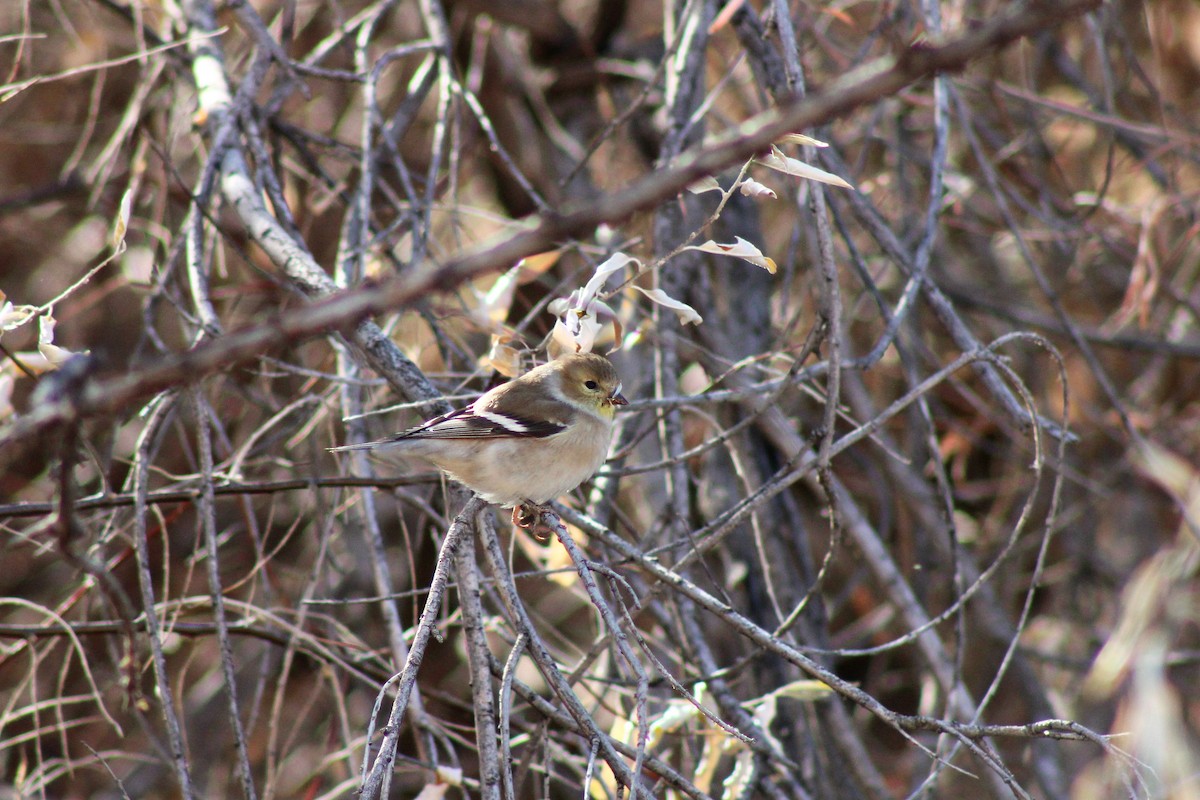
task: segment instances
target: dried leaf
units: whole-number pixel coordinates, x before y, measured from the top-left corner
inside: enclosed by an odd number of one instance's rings
[[[767,270],[770,274],[775,274],[777,269],[775,262],[760,251],[756,246],[740,237],[735,236],[736,241],[732,244],[723,244],[710,240],[700,245],[685,247],[684,250],[694,250],[713,254],[740,258]]]
[[[519,273],[521,268],[519,265],[508,270],[499,276],[480,301],[479,312],[495,325],[501,323],[507,318],[518,282]]]
[[[444,766],[438,766],[435,773],[437,781],[451,787],[459,787],[463,786],[463,770],[460,768],[455,768]]]
[[[725,755],[724,749],[715,737],[706,735],[701,753],[693,772],[692,781],[695,786],[707,795],[711,793],[711,789],[718,767]]]
[[[711,191],[723,191],[717,180],[711,176],[706,176],[698,180],[687,186],[688,191],[695,194],[699,194]]]
[[[46,314],[39,319],[39,332],[38,341],[39,345],[44,344],[49,344],[53,343],[54,331],[57,323],[52,314]]]
[[[844,188],[853,189],[852,185],[840,177],[785,155],[778,147],[772,146],[770,154],[756,160],[760,164],[769,168],[791,175]]]
[[[781,144],[789,144],[804,145],[822,148],[829,147],[828,143],[803,134],[795,133],[789,133],[777,140]]]
[[[645,289],[641,287],[634,287],[655,303],[675,311],[681,324],[700,324],[703,320],[699,313],[689,305],[673,298],[660,289]]]
[[[1132,453],[1131,461],[1137,470],[1180,499],[1189,516],[1194,519],[1200,512],[1200,471],[1190,460],[1151,440],[1142,442]]]
[[[853,27],[855,26],[855,22],[852,16],[844,10],[827,6],[821,9],[822,12],[831,16],[845,24]]]
[[[39,334],[38,351],[52,370],[56,368],[76,354],[75,353],[52,343],[56,321],[52,315],[46,314],[39,319]]]
[[[829,696],[832,690],[827,686],[817,681],[809,680],[797,680],[756,699],[746,702],[742,706],[753,710],[753,717],[764,738],[772,747],[782,747],[771,731],[771,727],[778,714],[778,701],[781,697],[809,701]]]
[[[155,259],[154,251],[150,247],[140,246],[135,246],[127,249],[120,260],[120,270],[125,279],[132,284],[142,286],[148,286],[153,283]]]
[[[414,800],[442,800],[450,788],[458,788],[462,786],[462,769],[440,766],[435,770],[435,783],[427,783],[417,795]]]
[[[727,25],[735,14],[744,4],[746,0],[730,0],[725,6],[714,18],[708,30],[709,35],[712,35]]]
[[[416,796],[414,800],[440,800],[445,797],[451,785],[444,783],[427,783]]]
[[[561,317],[556,319],[547,344],[547,353],[551,360],[556,359],[563,355],[572,354],[578,352],[578,345]]]
[[[110,241],[113,249],[119,249],[124,245],[124,241],[127,230],[132,208],[133,194],[132,190],[127,189],[123,195],[121,200],[117,219],[116,219]]]
[[[765,185],[752,179],[745,179],[739,185],[739,190],[743,195],[755,198],[764,198],[777,199],[776,193],[771,189]]]
[[[1178,691],[1169,677],[1168,665],[1175,659],[1174,648],[1169,645],[1170,637],[1160,628],[1139,649],[1132,671],[1129,694],[1121,702],[1114,729],[1129,732],[1129,752],[1167,786],[1194,786],[1198,768],[1196,751],[1190,740],[1191,734],[1185,712],[1192,698]],[[1168,792],[1165,796],[1182,800],[1194,800],[1197,793],[1184,790],[1178,793]]]
[[[1147,659],[1146,652],[1162,635],[1161,621],[1172,612],[1167,611],[1173,598],[1190,590],[1200,566],[1200,549],[1188,524],[1183,522],[1174,544],[1159,551],[1139,565],[1121,592],[1120,618],[1096,657],[1082,687],[1085,694],[1105,698],[1116,692],[1128,675]],[[1130,459],[1139,473],[1156,482],[1182,506],[1185,519],[1193,519],[1200,510],[1200,470],[1188,459],[1155,441],[1144,441],[1132,450]]]
[[[57,364],[53,363],[42,353],[37,350],[32,351],[20,351],[15,354],[15,358],[20,361],[24,368],[35,375],[40,375],[56,368]]]
[[[672,699],[662,713],[651,724],[649,729],[648,748],[654,748],[665,734],[678,732],[683,729],[691,722],[698,719],[702,716],[700,711],[688,700]]]
[[[37,311],[37,307],[26,305],[16,306],[7,300],[4,293],[0,291],[0,335],[5,331],[12,330],[24,324]]]
[[[624,328],[619,318],[614,315],[611,320],[614,330],[614,344],[609,350],[607,354],[610,355],[621,349],[624,343]]]
[[[521,259],[516,268],[520,274],[519,284],[525,284],[546,272],[558,262],[562,254],[562,248],[554,250],[536,254]]]
[[[1159,200],[1149,204],[1143,212],[1135,257],[1127,285],[1125,295],[1118,310],[1108,327],[1122,328],[1136,317],[1140,328],[1148,327],[1152,302],[1158,296],[1160,281],[1160,265],[1153,243],[1153,233],[1166,205],[1165,201]]]
[[[533,281],[552,267],[561,257],[562,250],[554,250],[530,256],[521,260],[513,267],[501,274],[479,301],[476,318],[484,318],[494,325],[501,325],[507,319],[517,287]]]
[[[591,352],[603,328],[603,324],[597,317],[574,310],[568,310],[565,315],[556,319],[548,347],[551,358],[556,358],[560,355],[570,353]]]
[[[510,345],[511,338],[493,334],[491,347],[487,356],[487,360],[492,369],[509,378],[516,378],[520,373],[521,361],[520,350]]]
[[[591,352],[602,329],[602,324],[594,315],[582,314],[574,315],[567,313],[568,327],[572,329],[572,334],[576,344],[576,352]],[[570,318],[574,316],[574,321]]]
[[[781,748],[781,744],[770,730],[778,712],[777,695],[772,692],[745,705],[756,704],[753,718],[761,731],[764,739],[773,747]]]
[[[631,263],[635,264],[640,268],[641,262],[637,259],[620,252],[617,252],[597,267],[593,275],[585,286],[579,298],[578,307],[587,310],[588,306],[595,298],[603,288],[609,277]]]
[[[0,422],[12,415],[14,408],[12,402],[13,393],[15,386],[15,378],[10,372],[4,371],[0,373]]]
[[[771,693],[777,696],[806,701],[819,699],[831,696],[833,692],[832,688],[823,682],[815,680],[796,680],[776,689]]]
[[[748,793],[754,784],[753,777],[755,773],[754,766],[754,753],[749,750],[742,750],[735,759],[734,768],[724,782],[724,791],[722,795],[722,800],[737,800],[749,796]]]
[[[557,298],[548,305],[548,309],[558,317],[551,337],[552,355],[568,352],[591,352],[602,328],[601,319],[616,321],[616,312],[597,297],[610,277],[632,263],[640,266],[640,260],[618,252],[599,265],[586,285],[566,298]]]

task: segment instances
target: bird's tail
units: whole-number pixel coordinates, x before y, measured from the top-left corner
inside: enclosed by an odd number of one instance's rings
[[[365,443],[360,443],[328,448],[326,449],[330,452],[340,452],[366,450],[374,449],[378,447],[380,443],[378,442],[367,442]]]

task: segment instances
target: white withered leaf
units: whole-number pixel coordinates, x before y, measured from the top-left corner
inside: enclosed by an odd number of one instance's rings
[[[741,237],[735,236],[736,241],[732,244],[723,244],[710,240],[700,245],[685,247],[684,250],[694,250],[713,254],[740,258],[767,270],[770,274],[775,274],[777,269],[776,263],[770,258],[766,256],[754,245]]]

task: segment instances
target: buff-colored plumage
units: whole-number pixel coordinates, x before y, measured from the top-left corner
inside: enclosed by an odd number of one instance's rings
[[[614,366],[602,356],[588,353],[564,356],[489,391],[467,407],[436,418],[387,439],[337,448],[333,450],[396,448],[429,461],[491,503],[506,507],[545,503],[567,493],[592,476],[605,461],[610,443],[616,406],[627,404]]]

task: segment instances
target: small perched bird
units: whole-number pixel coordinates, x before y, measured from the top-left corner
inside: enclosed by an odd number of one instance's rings
[[[513,522],[530,528],[530,519],[522,509],[529,505],[540,506],[570,491],[594,474],[605,461],[610,443],[616,406],[628,404],[621,392],[621,382],[611,362],[596,353],[568,354],[486,392],[469,406],[435,418],[383,440],[338,447],[332,451],[397,448],[427,460],[489,502],[513,509]]]

